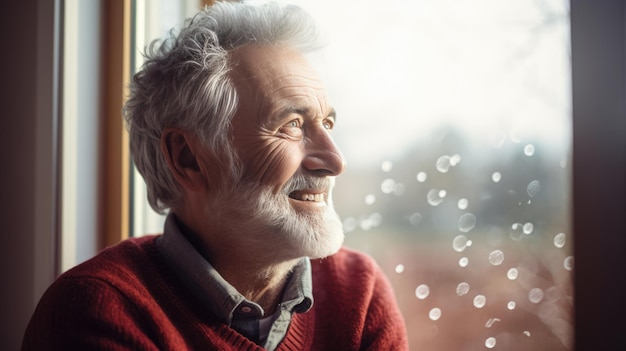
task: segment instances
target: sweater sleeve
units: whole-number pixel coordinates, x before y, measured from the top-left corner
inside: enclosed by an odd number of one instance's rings
[[[146,331],[154,330],[149,321],[142,317],[137,308],[117,289],[101,279],[90,277],[68,277],[57,281],[45,293],[35,311],[27,328],[23,341],[22,350],[155,350],[159,348],[150,340],[156,340],[157,335],[147,335]]]
[[[401,351],[409,349],[408,342],[404,320],[399,308],[391,285],[381,269],[378,265],[374,265],[374,284],[371,299],[367,311],[364,327],[361,346],[361,350],[394,350]]]

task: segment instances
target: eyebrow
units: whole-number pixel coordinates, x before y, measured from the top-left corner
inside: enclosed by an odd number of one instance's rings
[[[290,114],[294,113],[299,114],[305,116],[311,116],[311,109],[307,107],[287,106],[287,107],[280,109],[276,115],[276,119],[281,119]],[[331,117],[336,120],[337,118],[337,114],[335,109],[331,108],[329,112],[325,117]]]
[[[335,108],[331,108],[331,110],[329,114],[328,113],[327,117],[333,117],[336,121],[337,117],[337,114]]]

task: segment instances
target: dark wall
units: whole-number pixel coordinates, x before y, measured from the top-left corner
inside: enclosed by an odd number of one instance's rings
[[[573,88],[574,156],[573,162],[575,254],[576,267],[575,272],[576,350],[616,350],[624,347],[623,319],[626,313],[626,301],[624,297],[626,258],[626,43],[626,6],[623,0],[571,0]]]
[[[37,199],[36,188],[37,172],[42,172],[36,161],[37,133],[37,68],[38,56],[43,54],[37,45],[38,29],[38,0],[11,0],[2,2],[0,6],[0,78],[0,158],[1,162],[0,179],[0,222],[2,226],[0,233],[0,321],[0,350],[18,350],[24,329],[34,307],[36,278],[35,236]]]

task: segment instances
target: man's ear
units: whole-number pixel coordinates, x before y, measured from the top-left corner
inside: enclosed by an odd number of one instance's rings
[[[195,191],[208,190],[208,182],[207,175],[202,172],[202,167],[200,167],[200,160],[197,156],[200,151],[198,137],[191,132],[174,128],[167,128],[161,133],[160,148],[162,153],[169,168],[177,182],[184,188]]]

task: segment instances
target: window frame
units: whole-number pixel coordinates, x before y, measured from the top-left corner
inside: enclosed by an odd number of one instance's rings
[[[573,205],[574,255],[576,262],[574,273],[575,349],[580,350],[607,350],[623,343],[619,322],[626,312],[626,304],[621,287],[626,286],[626,276],[619,271],[626,266],[626,256],[623,251],[626,246],[626,113],[625,105],[626,89],[626,15],[626,6],[622,0],[595,1],[591,0],[571,0],[572,78],[573,124]]]

